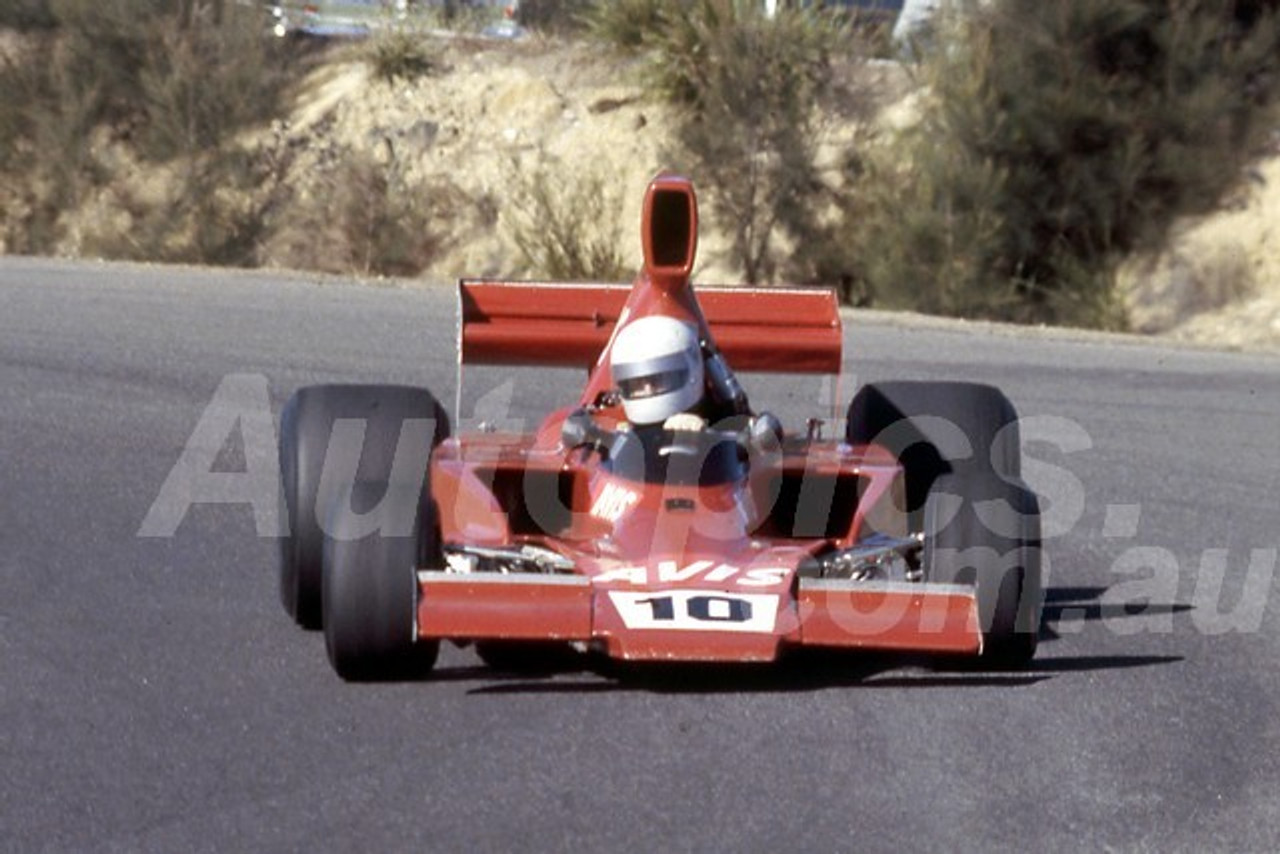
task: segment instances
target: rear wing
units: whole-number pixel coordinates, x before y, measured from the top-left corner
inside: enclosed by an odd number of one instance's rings
[[[547,283],[463,280],[459,282],[459,356],[461,364],[486,364],[592,368],[603,351],[632,291],[632,285]],[[839,374],[842,360],[842,329],[835,293],[827,288],[696,287],[697,299],[717,346],[735,371],[813,374]]]

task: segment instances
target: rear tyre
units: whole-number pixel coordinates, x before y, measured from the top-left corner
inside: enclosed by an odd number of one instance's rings
[[[1042,578],[1039,505],[1035,496],[1021,481],[1006,481],[990,473],[972,472],[948,474],[934,480],[924,511],[925,542],[922,564],[927,582],[974,586],[983,640],[981,659],[986,666],[1017,667],[1031,661],[1037,647],[1042,607]]]
[[[279,453],[282,478],[282,516],[287,520],[289,534],[280,539],[280,596],[285,611],[304,629],[322,628],[321,566],[324,537],[320,522],[342,490],[354,480],[390,482],[397,445],[406,422],[424,419],[434,423],[427,428],[428,438],[418,439],[430,449],[448,434],[449,424],[444,410],[425,389],[382,385],[323,385],[300,388],[285,405],[281,418]],[[356,419],[365,423],[364,442],[358,461],[332,458],[336,476],[321,495],[321,480],[335,423],[340,419]]]
[[[1016,411],[1005,395],[993,386],[964,382],[898,381],[869,384],[861,388],[849,405],[845,441],[854,445],[877,443],[896,455],[904,469],[907,510],[913,515],[913,529],[919,529],[919,516],[934,480],[947,473],[993,473],[1013,480],[1021,476],[1020,441]]]
[[[323,618],[327,654],[334,669],[344,680],[364,682],[420,678],[430,672],[438,654],[439,641],[418,641],[416,626],[416,611],[418,599],[417,570],[424,562],[424,554],[439,554],[434,515],[429,501],[420,509],[422,491],[415,486],[362,482],[354,485],[347,496],[334,505],[322,554],[322,588]]]

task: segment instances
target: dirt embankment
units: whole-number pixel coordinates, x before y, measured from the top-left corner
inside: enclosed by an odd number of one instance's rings
[[[350,151],[366,151],[384,162],[394,159],[404,168],[405,183],[419,186],[448,181],[490,211],[452,234],[426,274],[431,277],[519,274],[520,255],[510,238],[514,198],[537,171],[604,177],[620,202],[632,201],[636,210],[647,180],[666,164],[662,149],[669,130],[661,107],[645,100],[636,68],[586,49],[556,50],[534,43],[450,48],[440,59],[441,71],[413,81],[384,82],[371,78],[368,67],[359,60],[340,62],[319,71],[308,82],[284,131],[293,143],[313,148],[337,146]],[[309,158],[301,159],[296,180],[306,182]],[[628,229],[623,236],[636,246],[623,257],[638,253],[638,242]]]
[[[535,172],[600,177],[613,194],[618,220],[590,224],[616,240],[621,258],[639,260],[638,209],[645,183],[659,170],[677,166],[668,150],[671,122],[661,105],[645,97],[639,64],[584,46],[567,47],[528,39],[517,43],[442,43],[435,73],[410,81],[381,82],[358,56],[339,54],[300,85],[290,117],[252,142],[291,153],[281,184],[290,188],[290,203],[325,210],[324,174],[339,153],[362,153],[397,172],[404,187],[448,186],[456,189],[457,206],[445,211],[446,230],[423,277],[438,280],[464,275],[511,276],[527,273],[511,236],[519,198]],[[1257,165],[1246,185],[1220,213],[1182,226],[1170,249],[1157,258],[1133,259],[1121,276],[1134,329],[1229,347],[1280,348],[1280,155]],[[114,201],[164,183],[173,168],[144,169],[129,163],[122,173],[133,191],[103,190],[70,219],[64,254],[92,252],[85,235],[130,228],[127,206]],[[738,273],[725,260],[726,237],[705,210],[698,279],[705,281],[735,281]],[[280,267],[308,266],[296,241],[267,238],[258,249],[259,264]],[[828,153],[847,145],[853,130],[837,116],[822,123]],[[867,72],[890,91],[902,91],[901,77],[881,68]],[[890,98],[883,120],[901,123],[904,109]],[[277,219],[292,216],[288,207],[273,212]]]
[[[1132,325],[1138,331],[1230,348],[1260,348],[1280,350],[1280,156],[1274,154],[1255,165],[1241,189],[1218,213],[1182,224],[1168,249],[1158,257],[1133,259],[1122,273]]]

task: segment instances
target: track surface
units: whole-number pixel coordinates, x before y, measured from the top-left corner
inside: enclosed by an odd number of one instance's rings
[[[963,850],[1014,849],[1277,850],[1280,846],[1280,611],[1271,582],[1280,530],[1280,359],[1165,348],[1103,337],[1081,340],[855,318],[847,323],[849,369],[859,382],[892,377],[977,379],[1002,384],[1026,418],[1027,479],[1049,497],[1051,577],[1042,652],[1028,673],[936,672],[913,660],[847,659],[778,672],[684,673],[622,684],[585,671],[532,680],[486,671],[470,651],[446,648],[434,681],[394,686],[345,686],[328,669],[320,637],[295,630],[277,605],[274,539],[259,536],[250,504],[197,504],[170,537],[139,537],[140,528],[220,384],[235,374],[222,400],[251,411],[254,395],[269,387],[274,412],[297,385],[334,379],[421,382],[452,401],[454,309],[449,289],[401,290],[281,277],[0,259],[0,285],[0,850],[393,850]],[[250,422],[220,439],[219,470],[241,471],[260,443]],[[514,411],[558,402],[529,382],[516,386]],[[753,384],[787,403],[792,385]]]

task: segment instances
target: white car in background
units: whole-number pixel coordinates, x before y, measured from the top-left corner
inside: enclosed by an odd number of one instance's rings
[[[300,36],[319,38],[364,38],[381,28],[414,20],[415,16],[427,17],[426,13],[450,9],[458,11],[491,9],[496,23],[485,28],[487,35],[511,37],[519,34],[514,18],[518,8],[518,0],[309,0],[280,0],[269,5],[272,22],[272,31],[277,37]]]
[[[937,10],[940,4],[938,0],[904,0],[892,32],[893,41],[900,44],[906,41],[923,28],[927,27],[930,18]]]
[[[893,17],[892,37],[894,42],[901,44],[927,27],[930,18],[941,5],[942,0],[762,0],[766,15],[773,17],[781,7],[800,5],[821,5],[825,8],[836,8],[874,13],[878,16]]]

